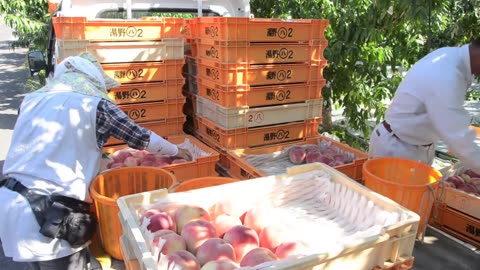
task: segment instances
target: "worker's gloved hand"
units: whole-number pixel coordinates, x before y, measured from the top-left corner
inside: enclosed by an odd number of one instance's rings
[[[185,160],[190,161],[192,160],[192,156],[189,150],[188,150],[184,148],[178,147],[178,152],[176,156],[174,157],[185,159]]]

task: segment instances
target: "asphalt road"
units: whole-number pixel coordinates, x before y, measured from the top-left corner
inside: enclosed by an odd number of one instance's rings
[[[27,49],[18,49],[12,50],[8,41],[14,40],[10,29],[0,22],[0,141],[0,172],[3,172],[3,163],[8,150],[9,143],[11,139],[13,130],[17,117],[17,110],[24,96],[24,85],[29,76],[25,67],[26,53]],[[0,269],[5,270],[25,270],[30,269],[23,264],[15,263],[10,259],[5,257],[0,244]]]

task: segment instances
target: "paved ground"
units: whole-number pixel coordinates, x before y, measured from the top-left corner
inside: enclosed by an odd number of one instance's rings
[[[11,138],[12,131],[15,125],[17,109],[23,98],[24,91],[23,91],[25,82],[28,77],[27,71],[24,67],[26,53],[26,49],[21,49],[11,50],[8,41],[13,40],[10,30],[4,25],[0,23],[0,138],[1,142],[0,153],[0,173],[2,170],[4,160],[8,150],[8,146]],[[4,257],[3,250],[0,244],[0,269],[5,270],[24,270],[28,269],[23,265],[15,263]]]
[[[8,146],[16,119],[16,113],[19,105],[24,95],[24,84],[29,75],[24,68],[24,63],[26,55],[26,50],[22,49],[13,51],[9,49],[8,41],[13,39],[8,28],[0,24],[0,141],[0,174],[3,167],[3,162],[7,152]],[[414,250],[415,262],[413,270],[430,270],[434,269],[443,270],[469,270],[480,269],[480,254],[468,248],[432,229],[428,229],[425,243],[417,242]],[[27,268],[13,262],[8,258],[4,257],[0,244],[0,270],[26,270]],[[118,269],[122,267],[114,267]]]

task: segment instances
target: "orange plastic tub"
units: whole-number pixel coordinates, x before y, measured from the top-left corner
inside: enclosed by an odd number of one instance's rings
[[[253,86],[310,82],[323,80],[323,70],[326,66],[328,62],[324,61],[317,64],[281,64],[261,65],[239,64],[226,64],[204,59],[197,58],[197,64],[198,76],[202,79],[210,80],[221,85],[248,85]]]
[[[102,67],[106,74],[123,84],[124,83],[140,83],[157,82],[172,79],[183,79],[182,70],[185,60],[181,59],[182,60],[168,60],[156,62],[131,63],[117,64],[102,64]]]
[[[200,177],[202,178],[197,178],[188,180],[183,182],[176,186],[171,189],[171,192],[180,192],[187,191],[195,189],[203,188],[220,185],[239,181],[238,179],[225,177]]]
[[[182,108],[185,101],[185,97],[177,97],[179,98],[167,99],[162,101],[145,103],[127,104],[119,105],[119,108],[123,111],[133,120],[138,123],[144,122],[157,121],[164,121],[169,118],[174,118],[182,116]]]
[[[228,63],[232,64],[237,63],[262,64],[295,63],[315,63],[321,61],[325,61],[324,55],[324,51],[328,44],[328,41],[315,41],[310,43],[261,43],[239,42],[223,42],[200,39],[197,45],[198,51],[198,57],[211,60],[222,63]]]
[[[282,19],[252,18],[230,17],[200,17],[195,19],[196,23],[196,33],[201,38],[208,38],[218,40],[264,42],[289,42],[308,41],[314,39],[320,40],[325,38],[324,33],[329,24],[328,20],[310,19],[292,19],[288,20]]]
[[[148,129],[154,132],[158,135],[164,137],[175,135],[179,135],[183,134],[183,125],[186,120],[186,116],[178,116],[180,117],[169,118],[158,121],[146,122],[139,123],[139,125]],[[125,142],[121,140],[117,139],[111,136],[108,141],[103,146],[111,146],[115,145],[124,144]]]
[[[182,38],[181,30],[184,24],[184,18],[160,18],[140,20],[116,20],[114,19],[90,20],[84,17],[52,17],[55,34],[58,39],[69,40],[109,41],[151,41],[160,40],[166,38]]]
[[[198,126],[198,133],[204,138],[214,144],[222,148],[229,149],[255,147],[295,141],[301,141],[307,138],[319,135],[318,134],[318,127],[322,120],[321,118],[309,119],[305,119],[305,121],[262,127],[230,129],[223,129],[211,121],[203,117],[197,116]]]
[[[322,90],[325,85],[325,80],[291,84],[282,84],[270,86],[229,85],[222,85],[210,80],[197,77],[198,95],[213,101],[218,104],[227,107],[238,107],[245,106],[254,107],[278,105],[301,102],[307,100],[322,98]]]
[[[108,92],[109,97],[113,99],[116,104],[141,103],[145,102],[162,101],[166,99],[170,99],[175,98],[182,97],[182,88],[185,84],[185,79],[173,79],[164,81],[152,83],[132,84],[124,84],[117,88],[113,89]]]
[[[365,181],[365,185],[372,190],[391,199],[405,207],[417,213],[420,217],[419,227],[417,236],[422,239],[429,219],[437,188],[442,175],[439,171],[425,164],[412,160],[401,158],[386,157],[367,160],[363,165],[363,176]]]
[[[118,214],[119,208],[116,202],[118,198],[126,195],[166,188],[170,188],[176,180],[175,176],[166,170],[150,167],[130,167],[128,168],[119,168],[108,171],[97,176],[91,183],[89,189],[90,195],[94,201],[98,222],[99,220],[99,232],[103,247],[108,254],[117,259],[122,260],[122,256],[120,242],[120,238],[122,234],[122,229]]]

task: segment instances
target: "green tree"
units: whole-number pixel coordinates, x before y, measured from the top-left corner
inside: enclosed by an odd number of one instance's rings
[[[26,47],[32,50],[39,50],[45,52],[47,47],[48,41],[49,25],[50,15],[48,11],[48,0],[28,0],[24,1],[18,0],[2,0],[0,3],[0,14],[3,18],[6,24],[13,29],[13,33],[17,40],[11,43],[13,47]]]
[[[363,132],[366,137],[370,131],[367,121],[373,117],[378,123],[383,117],[387,106],[383,101],[391,98],[402,78],[402,69],[406,70],[419,59],[434,48],[449,45],[459,45],[470,41],[480,30],[479,20],[480,8],[476,0],[455,1],[451,0],[369,0],[290,0],[286,1],[266,0],[252,0],[251,9],[256,17],[302,18],[319,18],[328,19],[330,23],[325,35],[330,43],[324,53],[329,63],[323,74],[328,83],[322,92],[325,101],[324,120],[326,131],[331,129],[328,109],[333,105],[342,106],[349,126]]]

